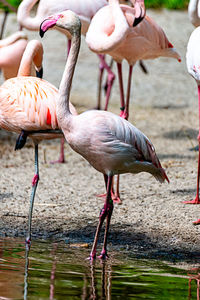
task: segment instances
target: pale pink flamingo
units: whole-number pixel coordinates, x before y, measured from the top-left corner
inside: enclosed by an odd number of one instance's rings
[[[188,7],[188,16],[191,23],[196,27],[200,26],[200,1],[198,0],[190,0]]]
[[[2,40],[0,40],[0,69],[2,69],[3,75],[5,80],[10,79],[8,78],[16,77],[17,75],[21,59],[28,42],[28,39],[26,34],[22,31],[18,31],[8,37],[7,37]]]
[[[134,22],[135,14],[134,8],[124,5],[119,5],[119,0],[109,0],[109,5],[100,9],[93,18],[86,35],[86,41],[90,49],[94,52],[111,55],[117,63],[119,83],[120,90],[121,110],[120,116],[128,120],[129,112],[129,105],[131,86],[132,73],[133,67],[138,60],[153,59],[157,58],[161,56],[175,58],[180,61],[180,57],[167,38],[164,32],[155,22],[152,18],[146,16],[140,24],[135,27],[131,26]],[[129,72],[127,88],[126,100],[125,102],[122,73],[122,62],[125,58],[129,65]],[[121,202],[119,194],[119,179],[118,177],[116,193],[114,197],[117,202]],[[107,110],[108,101],[105,105]]]
[[[42,65],[42,60],[43,50],[41,42],[32,39],[28,44],[24,52],[19,69],[18,76],[7,80],[0,87],[0,128],[20,134],[16,142],[15,150],[21,149],[25,145],[28,135],[32,140],[35,147],[35,174],[32,180],[32,191],[30,200],[30,204],[28,226],[28,230],[26,240],[27,244],[30,244],[31,238],[31,231],[32,213],[35,194],[39,178],[38,153],[38,143],[44,139],[52,139],[62,137],[63,135],[59,128],[56,115],[56,99],[58,96],[58,89],[48,82],[39,78],[30,76],[31,72],[32,61],[39,72]],[[70,109],[73,114],[76,114],[76,109],[70,104]]]
[[[121,116],[127,119],[129,111],[129,103],[132,73],[132,69],[136,62],[141,59],[154,59],[161,56],[168,57],[172,57],[180,60],[180,57],[167,38],[164,32],[155,22],[152,18],[146,16],[138,26],[134,27],[131,25],[134,23],[135,15],[135,9],[126,5],[119,5],[119,0],[109,0],[109,5],[102,8],[96,13],[92,20],[86,35],[86,41],[89,47],[93,52],[105,54],[110,54],[117,63],[118,70],[121,101]],[[129,63],[129,75],[126,99],[126,103],[125,104],[121,68],[121,64],[124,59]]]
[[[111,197],[111,193],[112,179],[115,174],[148,172],[154,176],[161,183],[168,179],[166,174],[160,163],[153,146],[149,139],[139,130],[126,120],[110,112],[95,110],[90,110],[76,116],[71,114],[69,107],[70,90],[74,71],[78,56],[80,46],[81,34],[81,22],[77,15],[68,10],[56,15],[52,16],[45,20],[41,23],[40,33],[42,37],[49,28],[56,26],[66,30],[71,34],[71,47],[59,89],[59,96],[57,99],[57,119],[67,141],[71,148],[85,158],[93,167],[104,175],[107,192],[104,206],[100,212],[99,221],[92,248],[89,259],[93,260],[96,256],[96,250],[99,234],[103,223],[106,217],[107,221],[105,231],[103,247],[100,258],[107,258],[107,241],[110,222],[113,209],[113,201]]]
[[[197,27],[192,33],[189,39],[189,41],[187,47],[186,59],[187,69],[190,75],[196,80],[198,91],[199,111],[199,130],[198,141],[200,145],[200,27]],[[199,188],[200,168],[200,146],[199,149],[198,169],[197,174],[197,183],[196,196],[194,200],[189,201],[185,201],[184,203],[189,204],[200,204],[199,193]],[[199,219],[193,224],[198,224],[200,223],[200,219]]]

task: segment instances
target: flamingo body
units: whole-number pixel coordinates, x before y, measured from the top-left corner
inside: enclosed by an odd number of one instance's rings
[[[135,17],[134,12],[134,8],[124,5],[119,5],[124,15],[124,19],[121,15],[121,22],[123,22],[123,27],[118,26],[116,30],[116,16],[114,13],[113,6],[109,5],[108,6],[101,8],[96,14],[92,20],[86,36],[86,41],[89,47],[92,51],[111,55],[117,63],[121,63],[123,59],[126,59],[131,66],[138,60],[143,59],[153,59],[162,56],[173,57],[180,60],[180,56],[174,49],[172,45],[167,38],[163,30],[156,23],[152,18],[145,16],[142,22],[135,27],[132,26]]]
[[[149,139],[140,131],[129,122],[111,112],[99,111],[93,111],[87,111],[75,117],[71,117],[71,125],[67,126],[70,130],[64,130],[65,137],[71,147],[80,154],[97,170],[105,175],[110,176],[117,175],[115,174],[149,172],[158,180],[162,182],[167,178],[164,171],[161,167],[153,146]],[[62,123],[62,129],[65,127]]]

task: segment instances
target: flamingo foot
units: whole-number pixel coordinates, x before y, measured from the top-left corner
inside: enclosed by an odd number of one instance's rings
[[[198,220],[193,222],[193,225],[197,225],[200,224],[200,219],[198,219]]]
[[[128,120],[128,114],[126,110],[121,109],[120,116],[121,117],[125,119],[126,120]]]
[[[111,194],[111,197],[114,203],[121,204],[122,204],[122,200],[121,200],[119,195],[116,195],[113,191]],[[104,194],[100,194],[96,195],[96,197],[103,198],[104,201],[106,197],[106,193]]]
[[[107,256],[107,252],[104,248],[104,251],[103,249],[101,253],[98,257],[98,258],[104,260],[109,258],[108,254]]]
[[[61,163],[59,164],[65,163],[65,159],[63,158],[59,158],[59,159],[55,161],[51,161],[50,164],[54,164]]]
[[[196,196],[196,198],[192,200],[187,201],[183,201],[184,204],[200,204],[199,196]]]
[[[94,261],[96,258],[96,251],[92,251],[94,252],[91,252],[89,258],[88,256],[87,260]]]

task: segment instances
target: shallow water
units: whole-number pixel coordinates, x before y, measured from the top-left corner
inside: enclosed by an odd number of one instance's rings
[[[170,266],[168,263],[152,260],[137,259],[125,256],[118,253],[112,253],[109,259],[103,263],[98,260],[93,265],[85,258],[89,255],[89,250],[81,247],[70,247],[63,243],[41,242],[33,241],[29,253],[25,253],[25,246],[23,240],[15,239],[0,239],[0,299],[89,299],[180,299],[199,299],[197,282],[198,272],[197,268],[186,269],[177,265]]]

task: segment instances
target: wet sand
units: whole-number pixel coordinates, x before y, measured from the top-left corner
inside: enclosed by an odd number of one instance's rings
[[[186,46],[193,27],[189,22],[186,11],[151,11],[147,13],[154,18],[163,28],[171,42],[181,54],[182,64],[173,59],[163,58],[145,62],[150,74],[145,75],[137,65],[134,70],[130,112],[130,121],[148,136],[153,143],[170,180],[170,184],[160,184],[149,174],[132,175],[128,174],[122,176],[120,185],[122,205],[115,205],[111,225],[109,240],[109,249],[128,250],[132,254],[185,259],[197,259],[200,255],[199,249],[200,239],[200,226],[195,226],[191,223],[200,217],[200,207],[196,205],[184,205],[182,201],[194,199],[196,192],[196,180],[198,153],[188,150],[197,144],[198,124],[198,111],[197,90],[195,82],[187,73],[185,62]],[[99,213],[103,201],[95,196],[104,191],[103,176],[91,167],[84,159],[74,152],[65,143],[65,153],[66,163],[53,165],[48,162],[58,159],[59,149],[59,140],[43,142],[39,145],[40,169],[40,179],[35,200],[32,230],[34,239],[49,238],[57,240],[64,240],[68,243],[79,242],[92,243]],[[1,169],[0,180],[1,185],[0,196],[1,209],[0,214],[0,236],[25,236],[27,225],[27,221],[31,183],[34,172],[34,148],[30,141],[21,151],[14,152],[16,135],[0,130],[0,165]],[[71,101],[76,107],[79,112],[95,107],[96,101],[98,66],[98,61],[96,55],[90,52],[83,38],[71,94]],[[66,40],[61,34],[52,31],[47,33],[43,40],[44,46],[44,78],[58,86],[62,75],[66,53]],[[116,77],[109,110],[119,114],[119,91]],[[13,15],[9,17],[6,29],[6,36],[17,30],[16,19]],[[30,38],[40,39],[37,32],[27,32]],[[127,63],[123,63],[126,84]]]

